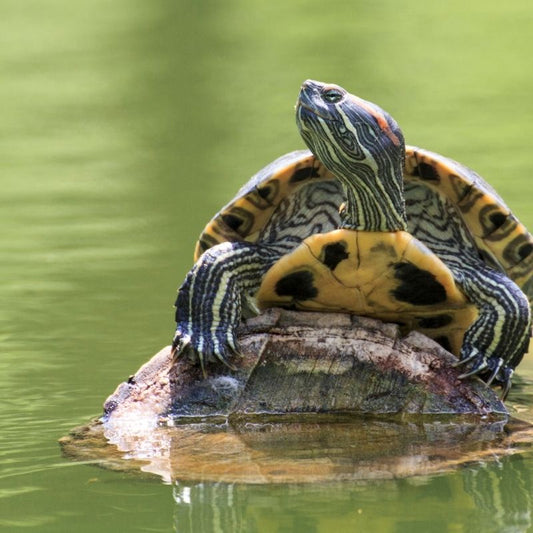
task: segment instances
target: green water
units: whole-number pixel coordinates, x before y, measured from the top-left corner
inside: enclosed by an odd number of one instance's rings
[[[300,83],[308,77],[340,84],[389,110],[403,127],[407,141],[453,157],[476,169],[497,188],[524,223],[533,228],[530,174],[533,131],[532,8],[529,0],[506,2],[480,0],[433,3],[417,1],[312,1],[116,0],[68,1],[3,0],[0,21],[0,253],[0,531],[54,532],[209,531],[214,523],[229,531],[349,531],[408,532],[531,531],[533,452],[517,455],[439,476],[384,482],[298,486],[166,485],[63,460],[56,439],[100,412],[102,402],[124,378],[170,340],[173,329],[173,302],[176,289],[190,266],[194,242],[203,225],[254,171],[282,153],[303,147],[294,125],[293,106]],[[520,368],[520,379],[508,402],[531,421],[533,363],[529,357]]]

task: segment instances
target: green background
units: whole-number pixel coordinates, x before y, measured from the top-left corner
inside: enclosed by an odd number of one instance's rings
[[[337,83],[387,109],[402,125],[407,142],[450,156],[475,169],[495,186],[521,220],[532,228],[531,193],[533,7],[530,1],[367,1],[121,0],[65,1],[3,0],[0,21],[0,343],[0,528],[9,531],[209,531],[201,518],[215,512],[223,526],[233,506],[243,531],[311,531],[448,532],[528,530],[529,494],[533,457],[530,453],[436,477],[374,483],[280,487],[210,486],[191,491],[189,505],[179,495],[180,489],[62,460],[56,440],[67,431],[101,412],[101,404],[119,383],[172,338],[174,294],[191,264],[194,242],[206,222],[256,170],[283,153],[304,147],[294,124],[293,107],[302,80],[310,78]],[[508,405],[530,417],[531,402],[527,389],[533,379],[533,362],[526,358]],[[474,478],[479,489],[465,492]]]

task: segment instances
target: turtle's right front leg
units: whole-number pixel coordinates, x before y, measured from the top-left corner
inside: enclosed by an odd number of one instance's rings
[[[235,329],[240,323],[242,314],[243,298],[254,295],[259,288],[264,273],[279,256],[267,247],[247,242],[225,242],[209,249],[201,256],[187,275],[178,292],[176,303],[176,317],[177,327],[173,342],[173,350],[178,356],[190,352],[204,366],[207,361],[217,358],[229,365],[228,360],[229,355],[238,351],[235,335]]]

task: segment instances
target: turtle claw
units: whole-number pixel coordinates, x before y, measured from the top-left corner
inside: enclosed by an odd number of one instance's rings
[[[502,401],[505,401],[508,395],[512,385],[511,379],[514,372],[513,369],[512,369],[508,367],[504,367],[503,372],[504,378],[502,381],[502,395],[501,397]]]
[[[498,374],[500,370],[504,364],[504,360],[501,358],[497,359],[492,370],[492,372],[486,381],[487,385],[491,385],[494,380]]]
[[[497,383],[502,388],[501,395],[501,400],[505,401],[510,391],[512,384],[512,378],[514,371],[511,367],[506,365],[504,360],[500,358],[495,361],[494,367],[491,374],[487,380],[487,384],[490,385],[495,379]]]
[[[191,348],[191,338],[187,335],[183,335],[177,332],[172,343],[171,351],[171,355],[173,363],[174,363],[185,353]]]
[[[219,361],[232,371],[238,370],[235,365],[231,363],[231,358],[235,355],[241,356],[236,340],[230,328],[223,327],[219,330],[214,332],[201,332],[193,329],[191,335],[182,333],[182,331],[191,331],[187,324],[180,324],[177,329],[172,343],[171,354],[173,364],[175,364],[179,358],[187,357],[192,361],[198,363],[205,378],[207,375],[207,363]]]
[[[203,338],[202,347],[206,347],[202,350],[202,354],[198,349],[198,356],[203,357],[206,361],[211,360],[217,360],[221,362],[232,371],[236,371],[237,369],[235,365],[229,361],[233,355],[240,355],[237,347],[237,343],[231,327],[227,326],[223,327],[219,326],[214,335],[206,336]]]
[[[203,377],[205,378],[203,379],[207,378],[207,373],[205,367],[204,357],[199,353],[197,353],[197,357],[199,361]]]
[[[234,336],[232,335],[228,335],[228,337],[227,341],[228,347],[232,354],[233,355],[242,358],[244,357]]]
[[[477,348],[473,348],[467,352],[464,345],[463,349],[462,354],[466,351],[466,357],[461,358],[461,360],[453,366],[460,366],[465,364],[472,363],[472,366],[468,368],[468,370],[459,376],[459,379],[464,379],[482,372],[489,366],[486,358]]]
[[[502,391],[501,400],[505,400],[511,388],[511,378],[513,374],[513,370],[502,357],[486,357],[478,349],[472,349],[470,354],[452,365],[458,367],[472,362],[472,366],[465,372],[460,375],[458,379],[465,379],[469,377],[477,375],[490,387],[494,382],[502,387]]]
[[[475,352],[471,354],[471,355],[452,364],[452,367],[456,368],[466,364],[473,360],[477,358],[480,354],[476,352]]]
[[[198,361],[200,365],[203,377],[206,378],[207,374],[205,366],[206,357],[194,347],[192,340],[188,335],[182,335],[177,333],[174,338],[171,351],[172,364],[176,364],[181,357],[187,357],[190,359]]]
[[[215,357],[231,370],[236,371],[237,369],[228,359],[226,352],[226,350],[220,351],[216,350],[214,353]]]
[[[484,362],[484,359],[481,363],[474,365],[474,367],[470,370],[469,371],[464,373],[459,376],[459,379],[464,379],[478,374],[484,370],[488,366],[485,360]]]

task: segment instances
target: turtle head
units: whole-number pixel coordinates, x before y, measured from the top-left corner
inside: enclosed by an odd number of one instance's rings
[[[347,199],[343,226],[359,229],[381,231],[405,230],[405,211],[403,193],[403,166],[405,154],[405,146],[402,132],[393,118],[378,106],[349,93],[340,86],[308,80],[302,84],[296,107],[296,120],[302,137],[309,148],[328,169],[337,176],[343,187]]]

